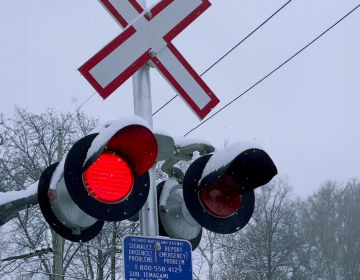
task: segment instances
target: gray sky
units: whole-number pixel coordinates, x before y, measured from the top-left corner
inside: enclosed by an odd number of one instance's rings
[[[264,146],[277,165],[279,174],[288,175],[297,195],[311,194],[324,180],[333,179],[344,182],[353,177],[359,177],[360,155],[359,105],[360,41],[359,36],[360,8],[343,21],[302,53],[212,119],[187,136],[207,139],[216,146],[221,146],[227,137],[231,143],[240,140],[254,140]],[[0,112],[11,118],[15,105],[27,108],[36,113],[44,112],[46,108],[53,107],[60,111],[74,111],[95,91],[76,70],[122,30],[96,0],[69,0],[55,1],[33,0],[27,1],[1,0],[0,5]],[[359,4],[359,0],[293,0],[289,5],[205,75],[203,79],[222,102],[213,110],[218,110],[281,64]],[[242,0],[210,0],[212,6],[172,42],[193,67],[200,74],[278,9],[288,1]],[[130,80],[104,101],[96,95],[82,107],[87,114],[105,121],[133,113],[132,85]],[[183,135],[198,124],[198,120],[179,97],[154,117],[154,128],[161,128],[174,135]],[[151,70],[154,111],[176,94],[155,69]]]

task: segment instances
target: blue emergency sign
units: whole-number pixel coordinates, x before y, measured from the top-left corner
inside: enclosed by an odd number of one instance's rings
[[[189,242],[184,240],[179,240],[167,238],[154,237],[133,236],[127,235],[123,240],[124,280],[165,280],[169,279],[174,280],[192,280],[192,269],[191,246]]]

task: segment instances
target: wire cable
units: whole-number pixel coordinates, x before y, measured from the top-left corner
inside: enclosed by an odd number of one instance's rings
[[[81,109],[82,106],[96,94],[96,92],[95,92],[87,98],[74,112],[69,115],[68,116],[62,123],[61,126],[62,127],[68,119]]]
[[[325,34],[338,24],[357,9],[360,7],[360,4],[357,6],[339,20],[334,24],[309,43],[304,47],[284,62],[268,74],[253,85],[246,90],[244,92],[228,103],[216,112],[211,116],[189,131],[184,135],[184,137],[208,121],[216,115],[235,101],[241,97],[246,93],[259,84],[279,69],[299,54],[307,48]]]
[[[75,112],[79,111],[82,106],[96,94],[96,92],[95,92],[90,96],[89,97],[89,98],[84,101],[70,116],[72,116]]]
[[[234,50],[247,39],[252,35],[259,29],[264,25],[279,12],[289,4],[292,0],[290,0],[287,2],[280,8],[268,18],[261,24],[244,38],[237,44],[225,54],[214,63],[201,74],[200,77],[201,77],[211,69],[229,54]],[[173,97],[156,111],[152,114],[153,116],[157,113],[167,105],[179,95],[176,95]]]

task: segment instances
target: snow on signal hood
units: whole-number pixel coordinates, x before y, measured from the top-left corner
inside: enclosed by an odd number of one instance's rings
[[[145,120],[138,116],[133,115],[129,115],[120,118],[116,121],[112,122],[107,128],[101,130],[92,143],[87,153],[86,159],[84,161],[83,166],[89,166],[93,163],[94,157],[97,158],[97,154],[105,148],[107,144],[114,135],[120,130],[128,126],[135,125],[139,125],[145,127],[151,131],[153,131]]]
[[[249,141],[241,141],[234,143],[223,149],[215,151],[207,163],[204,169],[201,177],[199,181],[199,186],[205,177],[211,173],[216,171],[223,167],[229,165],[234,159],[236,157],[241,153],[247,150],[252,149],[256,149],[265,150],[262,146],[255,142]]]

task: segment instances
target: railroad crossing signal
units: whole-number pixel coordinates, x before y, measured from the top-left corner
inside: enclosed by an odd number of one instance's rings
[[[254,189],[266,184],[277,174],[277,168],[268,154],[256,143],[241,141],[233,144],[225,149],[214,151],[213,147],[204,143],[190,143],[184,146],[177,146],[177,153],[163,164],[161,169],[171,177],[157,186],[158,194],[160,233],[166,236],[188,240],[195,249],[201,240],[201,228],[203,227],[211,231],[222,234],[232,233],[241,230],[249,221],[253,213],[255,202]],[[195,150],[204,155],[194,161],[186,171],[185,176],[177,167],[169,167],[181,160],[189,160]]]
[[[120,119],[98,133],[89,134],[75,143],[64,160],[60,164],[56,163],[48,167],[41,176],[38,187],[38,194],[41,211],[49,224],[57,233],[65,238],[76,242],[80,241],[85,242],[95,237],[100,231],[104,221],[119,221],[127,219],[135,215],[145,203],[150,189],[150,179],[147,171],[152,167],[156,159],[158,152],[157,140],[145,121],[141,118],[136,116],[129,116]]]
[[[254,189],[266,184],[277,174],[277,169],[270,157],[264,150],[255,143],[238,142],[225,149],[218,151],[211,155],[206,155],[195,160],[187,170],[183,183],[183,194],[185,203],[188,210],[191,215],[200,225],[213,232],[224,234],[232,233],[238,231],[248,223],[253,213],[255,204]]]
[[[39,204],[44,217],[54,231],[65,238],[75,242],[91,240],[100,232],[105,221],[119,221],[132,218],[138,213],[147,200],[150,187],[149,170],[157,160],[165,160],[166,169],[170,178],[164,182],[159,202],[159,214],[161,222],[161,231],[170,237],[189,240],[195,248],[200,242],[203,227],[211,231],[224,234],[238,231],[248,223],[254,210],[254,189],[268,183],[277,173],[276,167],[267,153],[255,143],[239,142],[223,150],[217,151],[210,145],[202,143],[193,143],[183,146],[175,145],[173,139],[164,135],[160,135],[159,141],[145,121],[139,117],[129,116],[120,119],[99,132],[90,134],[76,142],[69,152],[64,161],[48,166],[41,176],[38,187]],[[123,32],[78,69],[104,100],[146,63],[156,68],[201,120],[220,102],[217,98],[171,43],[174,38],[211,5],[208,0],[162,0],[148,10],[143,10],[135,0],[99,0],[124,30]],[[184,175],[173,165],[182,160],[190,160],[196,150],[203,156],[194,161]],[[169,188],[164,187],[174,176],[177,182]]]
[[[119,221],[131,218],[138,213],[147,200],[150,186],[148,171],[156,160],[165,160],[162,167],[170,177],[158,185],[158,206],[160,221],[160,234],[173,238],[189,240],[194,250],[200,242],[203,227],[217,233],[232,233],[241,229],[250,221],[254,208],[254,189],[268,183],[277,173],[276,167],[268,154],[257,143],[237,142],[225,149],[216,151],[207,141],[201,142],[197,139],[177,142],[169,135],[154,134],[142,118],[135,116],[126,116],[97,132],[90,134],[75,143],[63,161],[49,166],[41,176],[38,187],[39,204],[42,212],[49,225],[59,234],[65,238],[75,242],[91,240],[99,233],[105,221]],[[190,160],[197,150],[202,156],[192,163],[184,175],[181,170],[172,166],[181,160]]]

